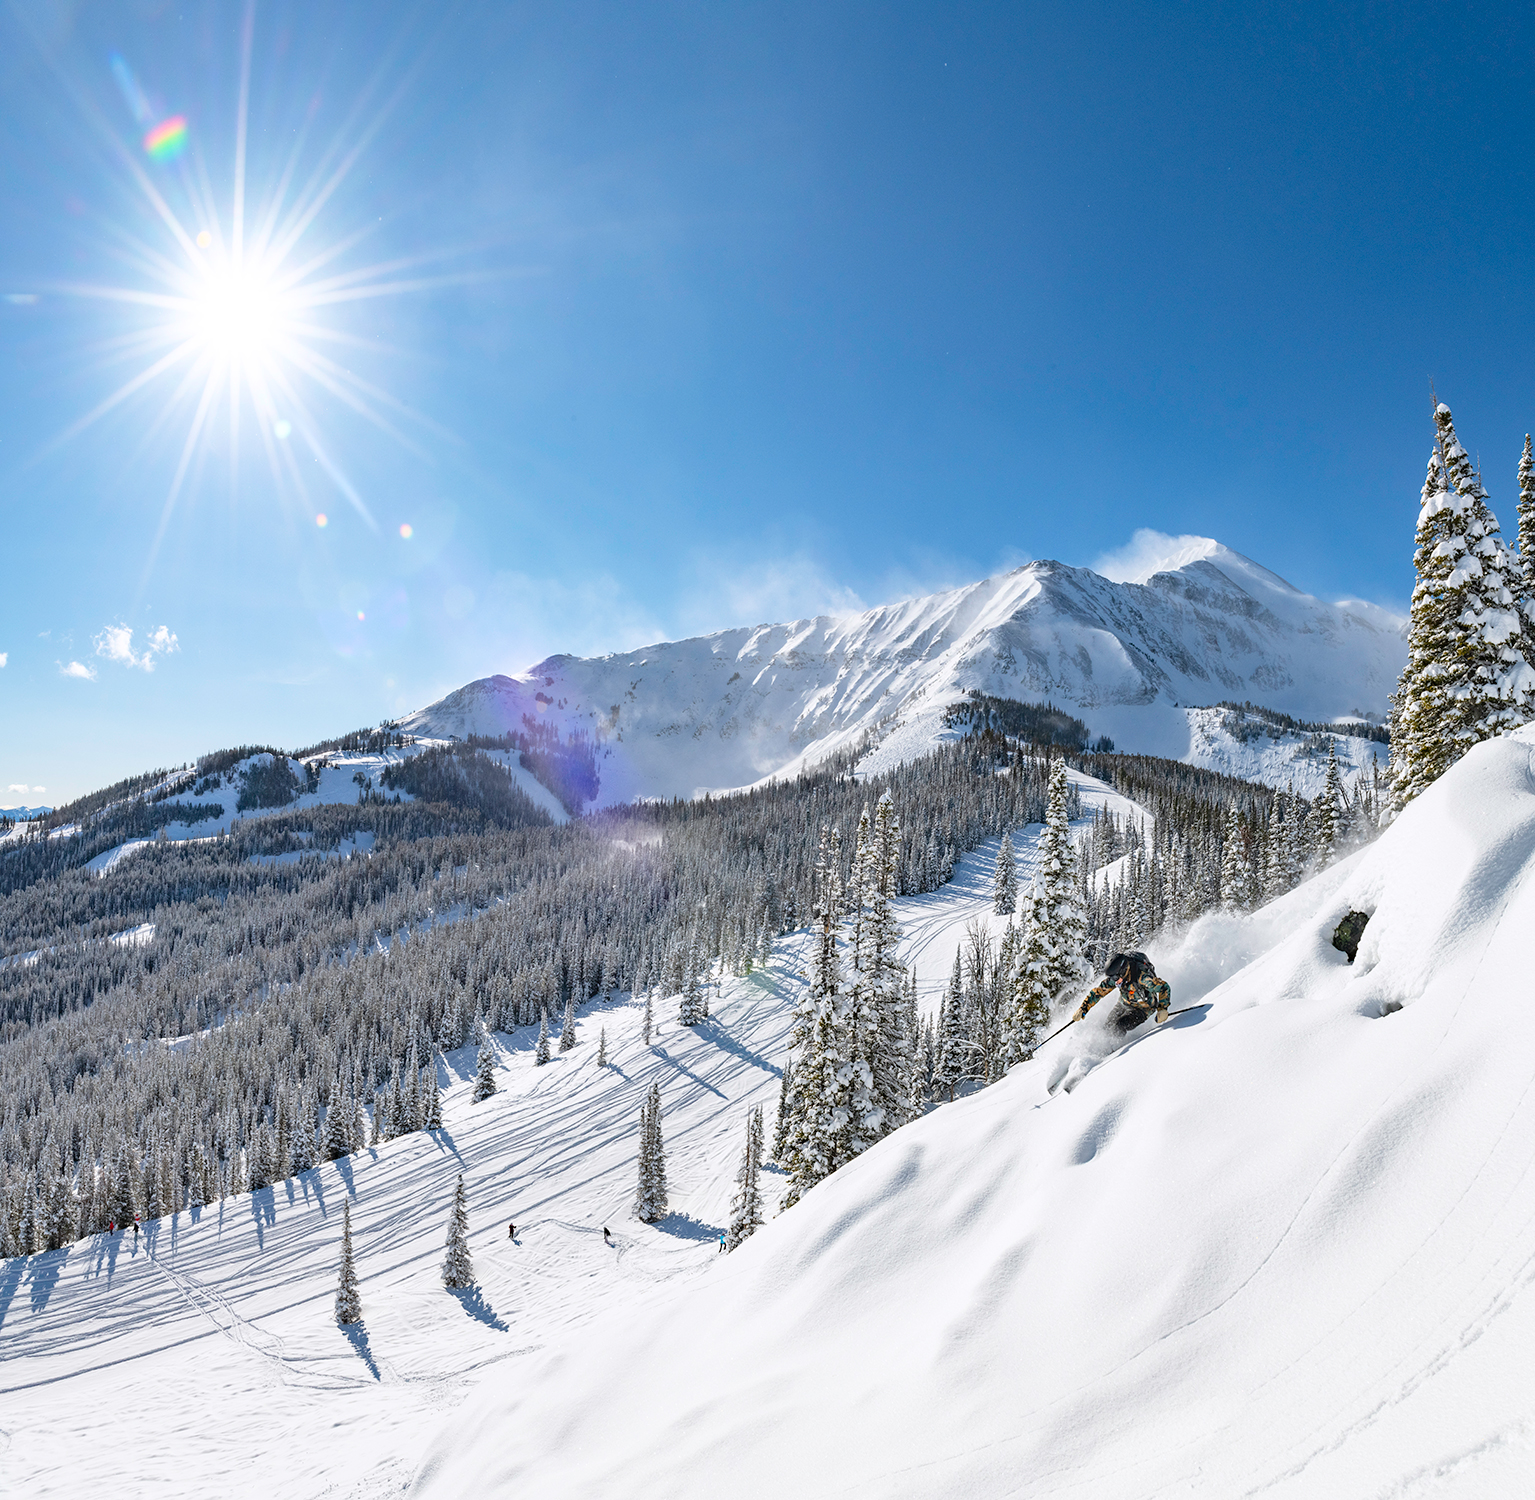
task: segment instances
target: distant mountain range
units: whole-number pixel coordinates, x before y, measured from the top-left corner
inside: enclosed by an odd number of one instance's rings
[[[594,659],[556,655],[521,673],[475,680],[400,721],[400,728],[425,737],[496,735],[541,724],[564,738],[583,734],[596,744],[603,805],[645,796],[686,796],[748,785],[805,766],[872,733],[905,755],[948,735],[943,711],[970,691],[1067,708],[1122,749],[1226,767],[1207,719],[1190,711],[1225,700],[1250,701],[1310,722],[1382,716],[1407,654],[1401,617],[1357,600],[1333,604],[1306,594],[1251,560],[1211,540],[1201,557],[1138,582],[1114,582],[1088,569],[1043,560],[969,586],[847,615],[745,627]]]
[[[0,808],[0,819],[9,819],[21,821],[43,816],[53,811],[52,806],[19,807]]]

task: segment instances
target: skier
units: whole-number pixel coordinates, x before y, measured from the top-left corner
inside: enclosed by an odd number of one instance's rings
[[[515,1240],[515,1223],[511,1222],[509,1225],[509,1240]]]
[[[603,1233],[605,1244],[611,1244],[611,1237],[609,1229],[605,1226],[603,1229]]]
[[[726,1237],[723,1231],[719,1234],[718,1245],[718,1249],[717,1253],[724,1253],[726,1249]]]
[[[134,1233],[134,1243],[136,1248],[139,1239],[140,1223],[138,1216],[135,1216],[133,1227]]]
[[[1113,1016],[1111,1024],[1123,1034],[1138,1028],[1154,1011],[1157,1025],[1166,1020],[1171,1000],[1170,986],[1157,976],[1151,962],[1143,952],[1115,954],[1108,963],[1105,979],[1089,992],[1073,1019],[1082,1020],[1098,1001],[1118,987],[1124,1007]]]

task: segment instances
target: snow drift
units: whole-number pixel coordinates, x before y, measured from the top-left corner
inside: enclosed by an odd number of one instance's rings
[[[1381,712],[1407,656],[1398,618],[1371,604],[1326,604],[1218,543],[1209,540],[1197,556],[1144,582],[1116,583],[1089,570],[1044,561],[962,588],[850,615],[744,628],[599,658],[553,657],[519,675],[484,678],[403,719],[400,728],[425,736],[497,735],[533,724],[589,737],[598,744],[602,804],[742,786],[796,769],[899,719],[916,728],[911,753],[920,753],[941,731],[942,710],[969,690],[1068,707],[1124,749],[1182,758],[1191,754],[1190,706],[1245,699],[1309,720],[1328,720],[1352,712]]]
[[[441,1433],[411,1493],[668,1496],[780,1493],[808,1496],[1322,1496],[1527,1494],[1535,1480],[1535,1386],[1527,1372],[1535,1318],[1535,1017],[1527,987],[1535,919],[1535,730],[1477,747],[1373,845],[1244,927],[1251,961],[1207,991],[1208,1008],[1141,1035],[1052,1096],[1045,1089],[1063,1051],[1092,1058],[1074,1032],[996,1087],[927,1116],[827,1180],[679,1300],[655,1301],[483,1393]],[[1157,958],[1187,1004],[1210,979],[1209,923]],[[1352,908],[1371,917],[1353,966],[1329,943],[1336,921]]]

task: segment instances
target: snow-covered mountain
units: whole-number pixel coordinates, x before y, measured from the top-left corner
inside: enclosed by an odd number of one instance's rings
[[[1197,558],[1140,582],[1115,582],[1089,570],[1044,560],[969,586],[849,615],[743,628],[598,658],[555,656],[516,676],[494,676],[471,683],[401,721],[401,728],[431,736],[497,735],[535,723],[591,737],[599,745],[600,804],[742,786],[801,767],[876,730],[916,753],[943,733],[942,711],[969,690],[1068,708],[1120,748],[1195,760],[1200,749],[1189,709],[1223,700],[1252,701],[1309,721],[1383,712],[1406,655],[1399,617],[1365,602],[1330,604],[1303,593],[1252,561],[1211,540]],[[1204,764],[1211,761],[1211,738],[1204,736]]]

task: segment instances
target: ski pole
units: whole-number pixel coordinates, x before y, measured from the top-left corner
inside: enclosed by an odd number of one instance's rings
[[[1060,1034],[1071,1025],[1081,1019],[1081,1015],[1073,1015],[1071,1019],[1058,1028],[1031,1048],[1028,1056],[1032,1057],[1037,1050],[1047,1042]]]

